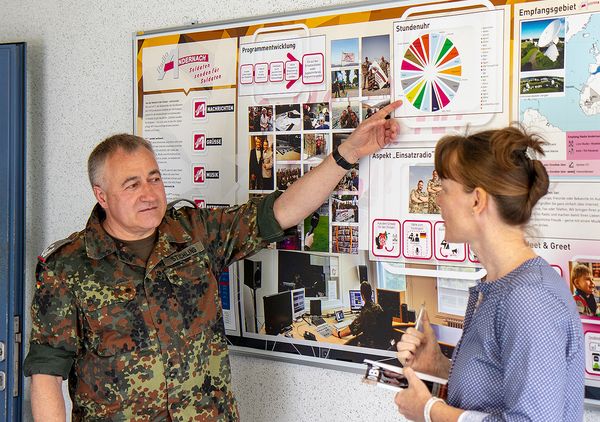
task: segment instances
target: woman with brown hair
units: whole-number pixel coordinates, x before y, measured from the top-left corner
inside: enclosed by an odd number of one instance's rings
[[[425,313],[421,332],[409,327],[398,344],[398,358],[404,366],[409,388],[398,393],[395,400],[400,412],[409,419],[419,421],[473,421],[490,420],[581,421],[583,416],[584,378],[583,340],[581,323],[567,284],[545,260],[537,256],[525,240],[524,229],[538,200],[547,193],[549,182],[546,170],[537,157],[543,154],[543,141],[515,127],[486,131],[466,136],[446,136],[439,141],[435,153],[435,169],[441,179],[442,189],[437,198],[445,224],[445,241],[469,243],[487,272],[486,278],[470,289],[463,333],[451,361],[443,356]],[[432,396],[424,383],[417,378],[413,370],[449,379],[447,402]]]

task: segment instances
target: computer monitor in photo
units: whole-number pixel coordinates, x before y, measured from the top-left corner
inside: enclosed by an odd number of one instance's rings
[[[266,334],[277,335],[281,333],[285,327],[292,325],[293,320],[292,297],[290,291],[286,291],[268,296],[264,296],[263,300],[265,320],[265,330]]]
[[[349,290],[350,303],[350,307],[351,311],[359,311],[361,310],[364,303],[361,296],[360,290]]]
[[[365,302],[362,298],[360,290],[349,290],[350,304],[350,310],[353,311],[360,311],[364,305]],[[375,300],[374,293],[373,291],[371,295],[371,300],[373,301]]]
[[[305,291],[304,287],[299,289],[295,289],[291,291],[291,295],[293,311],[293,318],[295,319],[299,318],[306,313],[305,302]]]
[[[401,292],[397,290],[390,290],[377,288],[377,302],[383,309],[386,314],[392,317],[402,318],[401,301]]]

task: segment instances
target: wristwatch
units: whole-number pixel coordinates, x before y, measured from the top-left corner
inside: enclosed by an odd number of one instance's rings
[[[351,170],[354,166],[354,165],[348,162],[339,152],[337,147],[332,151],[332,155],[337,165],[341,167],[346,170]]]

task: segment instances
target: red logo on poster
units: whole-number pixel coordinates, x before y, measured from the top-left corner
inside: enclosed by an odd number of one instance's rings
[[[205,181],[205,170],[204,166],[194,166],[193,169],[193,177],[194,183],[204,183]]]
[[[205,119],[206,117],[206,108],[207,108],[205,99],[197,99],[193,101],[193,108],[194,118],[197,119]]]
[[[194,139],[194,143],[193,150],[199,152],[204,151],[206,146],[206,135],[203,133],[196,133],[193,135]]]
[[[194,198],[194,202],[195,202],[197,208],[206,208],[206,202],[204,199],[198,198]]]

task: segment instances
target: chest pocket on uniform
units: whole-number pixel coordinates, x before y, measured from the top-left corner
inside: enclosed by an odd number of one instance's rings
[[[208,323],[213,323],[217,313],[217,294],[216,281],[210,269],[208,256],[204,253],[198,253],[183,260],[179,261],[164,269],[164,272],[172,286],[174,295],[177,301],[182,318],[184,334],[188,336],[194,336],[200,333]]]
[[[136,290],[132,281],[112,286],[94,286],[94,289],[80,291],[78,294],[84,314],[91,332],[86,337],[89,342],[88,347],[100,356],[111,356],[149,347],[149,337],[142,313],[136,300]]]

